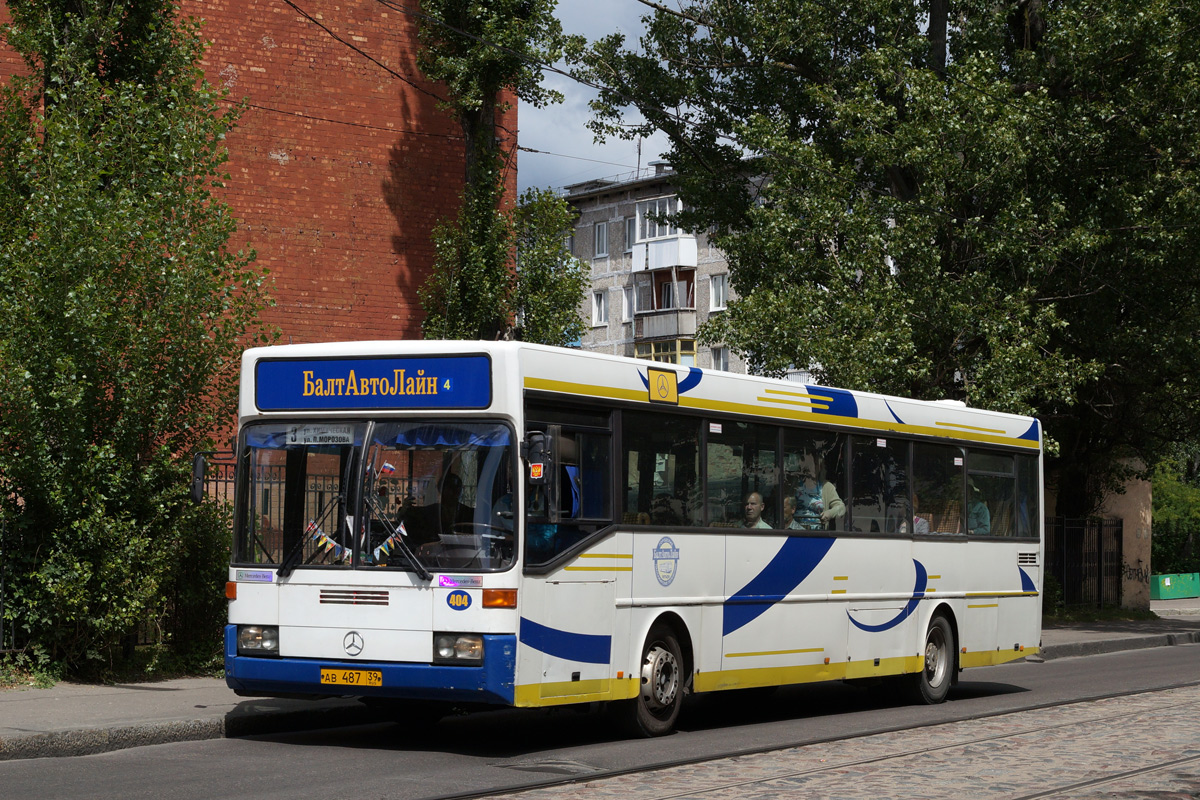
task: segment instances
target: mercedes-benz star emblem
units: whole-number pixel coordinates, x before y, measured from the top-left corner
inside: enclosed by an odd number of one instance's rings
[[[344,637],[343,645],[346,653],[351,656],[358,656],[363,651],[364,645],[364,638],[356,631],[351,631]]]

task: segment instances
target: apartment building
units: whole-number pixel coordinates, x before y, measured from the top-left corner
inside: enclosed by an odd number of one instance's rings
[[[745,364],[725,346],[697,344],[696,331],[711,315],[723,312],[731,296],[728,266],[723,254],[709,243],[706,233],[686,233],[661,218],[682,208],[673,183],[674,172],[663,162],[652,162],[653,174],[625,180],[592,180],[566,187],[566,199],[579,213],[571,245],[572,254],[591,266],[591,287],[580,310],[589,326],[581,340],[582,349],[671,363],[745,373]]]

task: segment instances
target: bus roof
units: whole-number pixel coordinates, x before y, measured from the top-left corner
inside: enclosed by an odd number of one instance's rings
[[[242,357],[241,420],[285,413],[361,414],[365,411],[425,410],[515,412],[523,392],[597,402],[794,421],[855,429],[869,435],[894,432],[1037,449],[1041,443],[1041,427],[1034,418],[972,408],[956,402],[917,400],[582,351],[516,342],[383,340],[275,346],[247,350]]]

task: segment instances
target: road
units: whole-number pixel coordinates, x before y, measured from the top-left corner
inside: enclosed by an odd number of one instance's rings
[[[920,707],[899,704],[880,691],[838,684],[787,688],[771,694],[753,691],[696,698],[685,707],[676,735],[648,741],[624,741],[596,713],[503,711],[445,720],[429,730],[384,724],[300,734],[151,746],[86,757],[0,762],[0,797],[27,800],[75,797],[170,800],[210,800],[215,797],[416,799],[509,791],[532,784],[584,778],[583,783],[536,792],[529,798],[634,796],[622,780],[633,786],[665,787],[664,780],[717,773],[713,789],[699,799],[787,795],[786,783],[757,783],[801,779],[807,788],[790,796],[899,797],[962,797],[963,789],[940,783],[969,765],[985,776],[970,796],[1033,797],[1142,796],[1078,788],[1101,773],[1086,758],[1111,766],[1123,744],[1141,744],[1147,756],[1134,767],[1112,767],[1135,785],[1197,773],[1192,792],[1200,787],[1200,733],[1193,732],[1200,703],[1200,644],[969,670],[942,706]],[[1031,748],[1042,761],[1061,761],[1052,771],[1074,795],[1040,783],[1037,793],[1004,782],[1004,771],[1029,773]],[[605,780],[606,776],[683,763],[687,768]],[[941,768],[923,772],[904,759],[932,759]],[[897,785],[915,770],[925,778],[920,787]],[[1020,742],[1000,749],[997,737],[1020,733]],[[740,758],[700,765],[695,763],[736,753]],[[1019,717],[994,717],[1007,712],[1023,712]],[[656,790],[645,797],[673,796]],[[978,761],[985,750],[992,761]]]

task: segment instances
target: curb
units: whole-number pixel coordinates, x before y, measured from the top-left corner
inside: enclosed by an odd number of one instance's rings
[[[1061,644],[1044,647],[1039,654],[1043,660],[1104,654],[1130,650],[1189,644],[1200,642],[1200,630],[1175,633],[1166,633],[1154,635]]]
[[[127,726],[62,731],[0,740],[0,761],[49,757],[69,757],[91,755],[150,745],[296,732],[376,723],[390,718],[355,702],[341,707],[262,713],[233,713],[221,718],[187,720]]]

